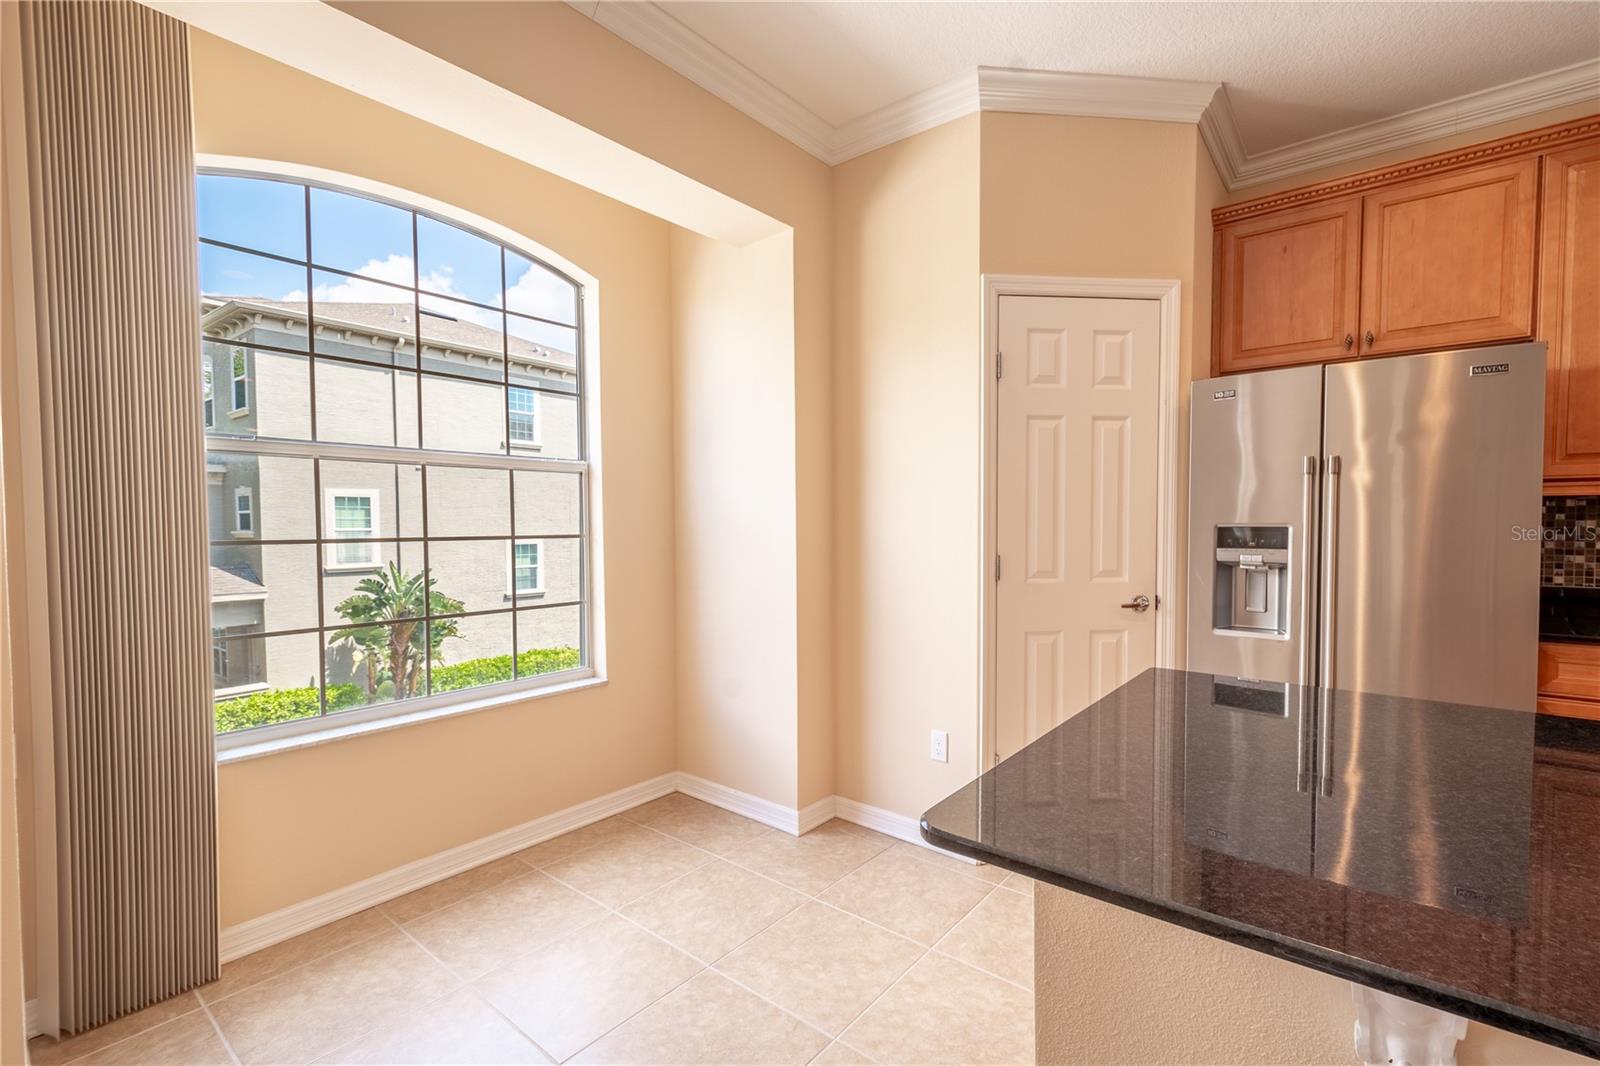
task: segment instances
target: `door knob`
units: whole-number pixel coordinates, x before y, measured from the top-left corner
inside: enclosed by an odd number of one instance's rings
[[[1119,605],[1123,608],[1128,609],[1141,613],[1149,609],[1151,602],[1148,596],[1141,594],[1136,596],[1130,601]]]
[[[1372,330],[1367,330],[1364,335],[1364,339],[1366,346],[1371,347],[1375,342],[1375,336]]]
[[[1355,339],[1353,334],[1347,333],[1344,338],[1344,347],[1347,351],[1353,348]]]

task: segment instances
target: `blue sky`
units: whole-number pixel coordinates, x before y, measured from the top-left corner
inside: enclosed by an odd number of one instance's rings
[[[419,215],[414,266],[411,212],[371,200],[314,187],[311,191],[313,258],[317,264],[411,287],[414,270],[426,290],[501,306],[501,256],[497,245],[462,229]],[[296,259],[305,255],[305,196],[303,186],[270,180],[201,174],[197,184],[199,235]],[[305,270],[264,258],[201,245],[200,266],[202,292],[218,295],[252,295],[275,299],[305,299]],[[569,322],[574,321],[573,292],[567,283],[524,257],[509,252],[506,262],[506,302],[511,310]],[[319,299],[387,302],[408,297],[378,286],[320,274],[314,291]],[[461,317],[478,317],[465,308]]]

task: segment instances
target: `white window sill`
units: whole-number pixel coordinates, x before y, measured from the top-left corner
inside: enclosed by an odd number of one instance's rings
[[[248,416],[249,412],[249,407],[230,410],[229,417],[233,419],[240,419]]]
[[[547,596],[544,589],[535,589],[533,590],[526,590],[519,592],[507,592],[503,598],[505,602],[530,600],[535,601],[543,599]]]
[[[213,697],[219,699],[235,697],[268,690],[271,686],[264,682],[236,686],[214,690]]]
[[[253,531],[236,529],[230,532],[232,537],[238,539],[255,539],[255,534]]]
[[[609,682],[588,668],[586,675],[547,685],[501,692],[470,698],[445,705],[353,721],[339,721],[345,714],[360,714],[353,710],[318,719],[304,719],[304,723],[323,723],[320,727],[301,732],[256,738],[254,731],[217,736],[216,763],[224,765],[287,752],[528,701],[536,700],[602,686]],[[291,727],[300,723],[284,723]]]

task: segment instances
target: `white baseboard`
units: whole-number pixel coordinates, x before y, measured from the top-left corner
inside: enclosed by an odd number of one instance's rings
[[[828,796],[800,810],[797,815],[797,835],[802,835],[836,817],[838,797]]]
[[[625,811],[675,790],[793,835],[801,835],[836,817],[949,856],[921,839],[916,819],[833,795],[798,810],[678,770],[415,861],[353,884],[223,929],[220,937],[221,961],[228,962],[559,835]],[[33,1002],[29,1003],[29,1031],[33,1029]]]
[[[668,794],[676,788],[677,773],[669,773],[415,861],[350,885],[221,930],[220,942],[222,962],[230,961],[407,893]]]
[[[679,771],[675,775],[677,791],[793,835],[798,835],[804,831],[800,826],[800,811],[685,772]]]
[[[918,819],[842,797],[833,797],[834,815],[841,819],[973,865],[977,865],[975,860],[936,847],[922,838]]]

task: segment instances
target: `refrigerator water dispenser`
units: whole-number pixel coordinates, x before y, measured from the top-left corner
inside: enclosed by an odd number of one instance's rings
[[[1214,586],[1214,628],[1249,635],[1279,637],[1287,635],[1288,526],[1229,525],[1216,528],[1216,568]]]

